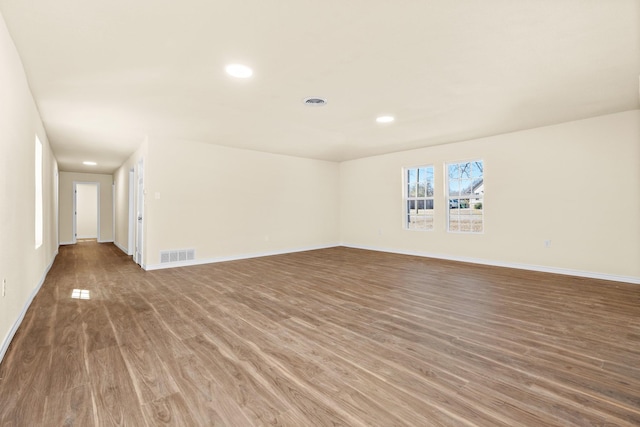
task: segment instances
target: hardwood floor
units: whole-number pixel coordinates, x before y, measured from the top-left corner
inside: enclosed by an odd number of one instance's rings
[[[337,248],[201,266],[143,272],[112,244],[83,243],[63,248],[0,366],[0,426],[86,426],[99,425],[256,426],[261,425],[318,426],[640,426],[640,286],[341,248]],[[70,299],[73,288],[90,290],[90,300]]]

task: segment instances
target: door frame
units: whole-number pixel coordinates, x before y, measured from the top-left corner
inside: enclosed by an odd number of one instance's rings
[[[73,245],[77,243],[77,185],[95,185],[97,189],[96,197],[97,201],[97,236],[96,241],[100,243],[100,194],[101,196],[100,187],[100,182],[73,181],[73,212],[72,241]]]
[[[144,181],[144,158],[140,158],[136,167],[136,184],[137,182],[136,191],[136,235],[134,257],[134,261],[144,269],[145,267],[143,263],[144,255],[144,202],[145,198]]]
[[[135,237],[136,227],[135,190],[136,186],[135,175],[135,169],[131,168],[129,171],[128,192],[128,234],[127,255],[133,256],[135,251]]]

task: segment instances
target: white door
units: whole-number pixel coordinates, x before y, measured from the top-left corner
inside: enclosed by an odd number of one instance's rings
[[[143,175],[144,177],[143,168],[143,159],[140,159],[137,170],[137,212],[136,241],[136,245],[135,260],[138,265],[143,266],[143,229],[144,207],[144,194]]]
[[[74,191],[73,206],[74,210],[73,223],[73,243],[77,243],[77,239],[95,239],[99,241],[100,237],[99,216],[99,201],[100,187],[98,182],[73,182]]]
[[[128,201],[129,205],[128,218],[128,234],[127,255],[131,256],[134,255],[135,239],[135,233],[137,225],[135,205],[135,190],[136,186],[135,177],[135,172],[133,168],[129,172],[129,188]]]

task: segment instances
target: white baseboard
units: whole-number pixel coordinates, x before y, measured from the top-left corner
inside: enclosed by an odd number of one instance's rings
[[[128,253],[128,249],[123,246],[117,242],[115,241],[113,241],[114,245],[117,247],[126,254],[129,255]]]
[[[76,243],[72,241],[71,241],[67,242],[59,242],[59,245],[72,245]]]
[[[114,243],[114,240],[112,239],[110,240],[97,240],[98,243]]]
[[[45,270],[38,284],[34,289],[30,295],[19,315],[3,341],[0,347],[0,361],[1,363],[11,342],[20,325],[23,320],[25,315],[33,300],[39,291],[45,281],[46,277],[52,266],[58,253],[57,249],[54,254],[50,263]]]
[[[322,249],[340,246],[339,244],[330,244],[328,245],[323,245],[306,247],[289,249],[285,250],[265,252],[247,254],[223,257],[174,262],[149,265],[142,265],[143,269],[148,271],[162,269],[180,267],[199,265],[222,262],[239,260],[285,254],[299,252]]]
[[[341,244],[341,246],[352,248],[392,253],[415,256],[455,261],[477,264],[518,269],[581,277],[604,280],[640,284],[640,277],[630,276],[614,275],[602,273],[553,267],[528,264],[514,263],[468,257],[461,257],[442,254],[400,250],[367,246],[346,244]]]

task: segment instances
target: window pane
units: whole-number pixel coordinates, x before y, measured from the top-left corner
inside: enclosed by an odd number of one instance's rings
[[[483,220],[482,215],[474,215],[472,218],[472,231],[475,232],[483,232]]]
[[[417,195],[417,184],[415,183],[411,183],[408,190],[408,197],[416,197]]]
[[[455,215],[451,214],[449,220],[449,231],[459,231],[460,229],[459,224],[459,220],[457,215]]]
[[[426,203],[426,209],[431,210],[435,209],[434,208],[434,201],[431,199],[425,201]]]
[[[409,169],[408,172],[408,176],[407,181],[409,184],[417,182],[416,181],[416,169]]]
[[[484,193],[484,186],[483,179],[481,178],[479,178],[475,180],[473,184],[473,194],[480,195]]]
[[[459,219],[459,231],[462,232],[471,232],[472,229],[471,224],[471,220],[469,216],[467,215],[461,215]]]
[[[471,203],[472,211],[471,209],[472,217],[472,232],[483,232],[483,199],[471,199]]]
[[[433,213],[431,212],[424,216],[425,225],[425,229],[428,230],[432,230],[433,228],[433,224],[434,220]]]
[[[460,187],[460,181],[456,179],[451,179],[453,180],[449,180],[449,196],[457,196],[459,195]]]
[[[409,228],[417,230],[429,230],[433,229],[433,216],[429,215],[418,215],[414,216],[411,216],[410,222],[410,226]]]
[[[460,177],[459,165],[457,164],[450,164],[448,167],[448,175],[450,179],[456,179]]]
[[[423,216],[416,216],[417,217],[414,217],[415,224],[414,222],[415,228],[417,230],[426,230],[426,224],[425,217]]]
[[[483,162],[481,161],[477,161],[472,163],[472,177],[475,178],[482,177],[483,175]]]
[[[428,179],[428,173],[427,175],[428,168],[420,168],[419,171],[419,182],[424,183],[426,183]]]
[[[418,189],[417,197],[426,197],[427,193],[427,184],[425,183],[420,183]]]
[[[463,179],[467,179],[471,178],[471,163],[463,163],[461,164],[460,165],[460,177]]]
[[[460,195],[465,194],[465,195],[473,193],[472,192],[472,181],[469,179],[465,179],[460,181]]]

